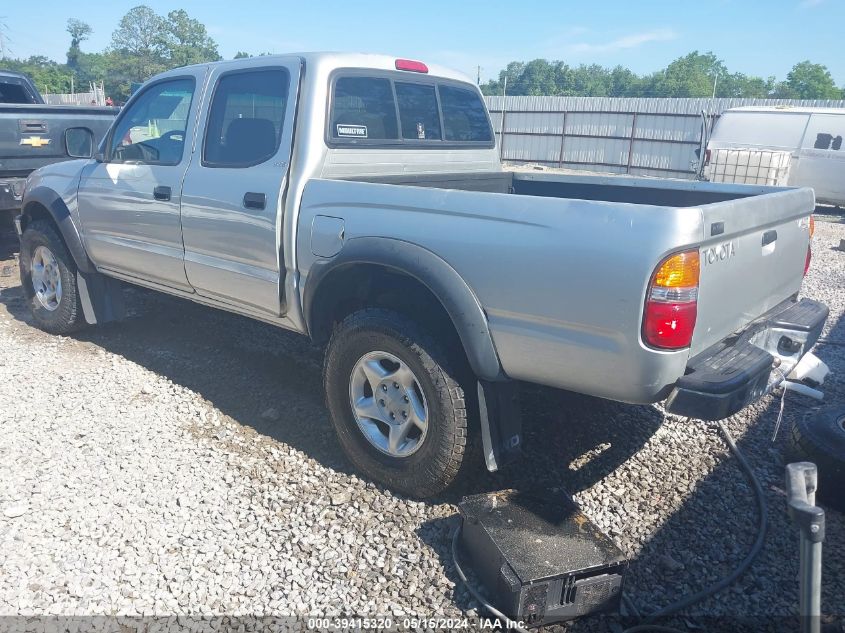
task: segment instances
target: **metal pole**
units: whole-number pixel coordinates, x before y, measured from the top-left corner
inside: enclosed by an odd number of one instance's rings
[[[564,110],[563,115],[561,138],[559,160],[559,168],[562,168],[564,159],[564,155],[566,132],[566,124],[567,114]]]
[[[815,494],[817,487],[817,469],[814,463],[806,462],[798,462],[786,466],[787,502],[790,516],[800,529],[799,596],[799,613],[802,633],[820,633],[821,599],[821,572],[822,544],[825,534],[825,511],[815,505]]]
[[[502,98],[502,111],[500,133],[500,161],[504,159],[504,154],[503,150],[505,135],[505,123],[506,119],[505,114],[505,102],[507,83],[507,75],[505,75],[503,83]]]
[[[810,541],[802,534],[800,538],[801,542],[800,547],[800,573],[801,581],[800,585],[799,606],[802,622],[802,631],[810,633],[820,633],[821,597],[820,587],[821,583],[822,544]]]
[[[632,124],[629,147],[629,154],[627,164],[626,173],[630,174],[632,166],[633,157],[634,143],[636,138],[637,112],[634,112],[633,115]]]

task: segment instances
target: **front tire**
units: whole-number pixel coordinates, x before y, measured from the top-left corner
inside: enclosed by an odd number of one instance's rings
[[[76,266],[65,245],[52,224],[43,220],[35,220],[29,224],[21,237],[20,260],[20,274],[22,287],[27,300],[36,326],[45,331],[54,334],[67,334],[80,328],[85,324],[76,281]]]
[[[467,412],[463,388],[444,349],[421,325],[402,315],[383,309],[365,309],[347,316],[334,331],[326,351],[324,366],[324,379],[328,409],[343,450],[356,467],[370,478],[394,490],[413,497],[428,497],[440,492],[454,480],[460,468],[467,446]]]

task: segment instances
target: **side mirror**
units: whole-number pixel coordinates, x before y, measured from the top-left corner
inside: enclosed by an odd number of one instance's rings
[[[74,127],[66,129],[64,134],[65,146],[68,156],[72,158],[91,158],[94,153],[94,137],[93,133],[89,128],[81,127]]]

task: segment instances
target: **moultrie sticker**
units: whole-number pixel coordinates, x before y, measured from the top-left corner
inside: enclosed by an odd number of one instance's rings
[[[336,127],[338,137],[368,138],[367,126],[363,125],[357,125],[337,124]]]

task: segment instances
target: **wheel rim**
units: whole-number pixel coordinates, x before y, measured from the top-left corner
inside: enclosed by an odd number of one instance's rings
[[[36,298],[40,305],[49,311],[58,309],[62,296],[61,274],[57,260],[50,250],[44,246],[38,246],[34,251],[31,262],[31,283]]]
[[[395,457],[406,457],[414,453],[422,446],[427,434],[429,418],[428,406],[419,381],[412,370],[396,356],[382,351],[375,351],[362,356],[354,366],[350,379],[349,394],[352,411],[359,428],[367,440],[382,453]]]

